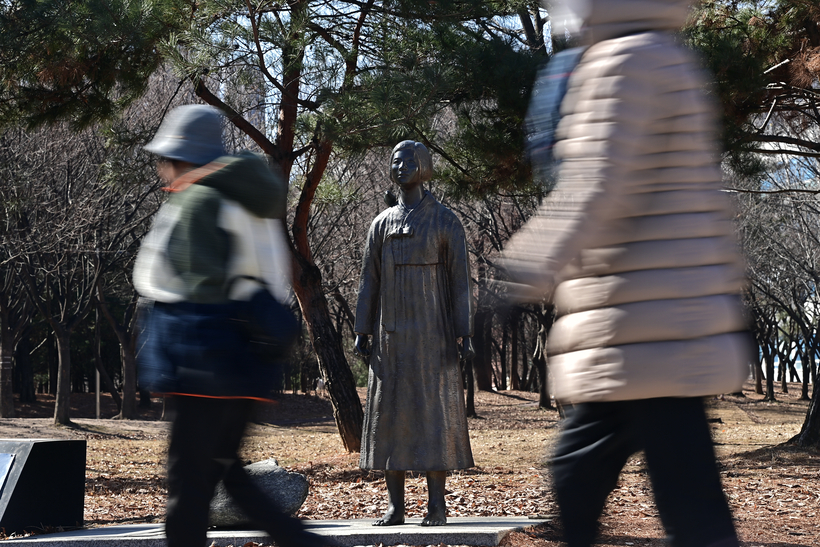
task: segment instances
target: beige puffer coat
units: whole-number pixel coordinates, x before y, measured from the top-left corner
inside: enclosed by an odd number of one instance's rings
[[[557,134],[556,157],[561,160],[558,185],[527,225],[509,241],[503,258],[520,294],[538,298],[552,293],[559,317],[550,334],[549,349],[555,396],[567,402],[610,401],[672,396],[698,396],[737,391],[747,376],[750,347],[739,296],[744,282],[743,266],[733,234],[731,205],[722,188],[713,104],[705,97],[704,78],[692,53],[676,43],[671,31],[684,24],[688,2],[672,0],[592,0],[584,32],[590,46],[570,79]]]

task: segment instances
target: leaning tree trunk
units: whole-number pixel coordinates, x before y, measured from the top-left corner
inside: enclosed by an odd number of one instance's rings
[[[70,418],[70,396],[71,392],[70,375],[70,333],[59,327],[54,327],[54,332],[57,343],[58,359],[57,385],[55,405],[54,420],[55,425],[68,425],[71,423]]]
[[[360,452],[364,417],[354,378],[346,359],[340,334],[334,327],[327,300],[323,291],[321,272],[313,260],[308,237],[308,228],[310,216],[310,207],[329,160],[332,143],[323,139],[317,146],[313,164],[308,173],[296,209],[292,226],[293,286],[303,315],[334,412],[334,416],[344,447],[350,452]]]
[[[308,236],[311,204],[328,164],[333,143],[325,138],[315,141],[313,148],[313,162],[305,178],[291,227],[294,280],[293,287],[300,305],[334,411],[334,415],[344,447],[351,452],[360,451],[363,420],[363,412],[352,373],[345,357],[340,335],[333,325],[327,300],[322,290],[321,273],[312,258]],[[193,76],[195,93],[207,103],[224,111],[234,125],[247,134],[279,166],[285,179],[289,179],[294,160],[299,154],[294,154],[295,128],[298,116],[297,99],[300,93],[301,70],[304,51],[298,47],[287,46],[282,49],[281,61],[284,68],[284,87],[277,125],[277,138],[275,144],[256,128],[212,93],[201,78]],[[301,21],[307,14],[308,3],[304,0],[291,3],[293,20]],[[354,78],[355,61],[348,67],[346,77]],[[292,29],[294,41],[302,31],[298,25]]]
[[[346,360],[339,332],[334,328],[327,300],[322,290],[321,274],[317,266],[309,263],[297,253],[294,253],[296,274],[294,278],[294,287],[318,361],[327,392],[330,397],[334,411],[334,416],[344,447],[350,452],[360,452],[363,421],[363,412],[356,388],[354,377]]]

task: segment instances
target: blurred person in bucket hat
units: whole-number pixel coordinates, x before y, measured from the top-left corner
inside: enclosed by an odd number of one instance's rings
[[[225,153],[222,138],[223,116],[214,108],[202,105],[183,105],[170,112],[145,150],[158,156],[158,172],[170,195],[157,214],[150,232],[143,241],[134,268],[135,287],[146,302],[138,359],[142,384],[171,398],[172,421],[168,459],[168,491],[166,534],[169,547],[204,547],[211,500],[219,480],[252,523],[267,532],[280,547],[313,546],[328,544],[320,537],[306,531],[301,521],[280,512],[275,501],[250,480],[237,454],[245,427],[252,415],[255,400],[269,398],[276,374],[253,357],[246,337],[235,318],[238,303],[251,301],[262,283],[281,303],[288,299],[289,267],[281,221],[285,212],[286,182],[260,157],[247,151],[233,156]]]

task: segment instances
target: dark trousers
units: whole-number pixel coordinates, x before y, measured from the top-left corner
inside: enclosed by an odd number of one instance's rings
[[[282,547],[300,544],[315,544],[315,537],[305,532],[300,521],[281,513],[267,495],[255,485],[244,470],[237,454],[244,431],[253,409],[253,401],[244,399],[218,399],[198,397],[176,396],[171,399],[174,413],[168,457],[168,496],[166,522],[166,534],[169,547],[205,547],[209,508],[218,481],[222,479],[229,494],[255,525],[264,530]]]
[[[643,449],[656,503],[669,540],[674,547],[738,546],[730,511],[722,490],[702,398],[658,398],[642,400],[579,404],[567,409],[565,422],[552,462],[555,490],[569,547],[585,547],[592,544],[597,534],[598,521],[607,497],[616,485],[620,472],[630,456]]]

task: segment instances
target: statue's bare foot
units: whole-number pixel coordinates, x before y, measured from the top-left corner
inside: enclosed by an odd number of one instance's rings
[[[423,520],[420,526],[440,526],[445,525],[447,521],[445,511],[437,509],[429,509],[427,516]]]
[[[373,526],[387,526],[404,524],[405,520],[404,513],[396,510],[393,508],[388,508],[387,512],[379,519],[372,523]]]

